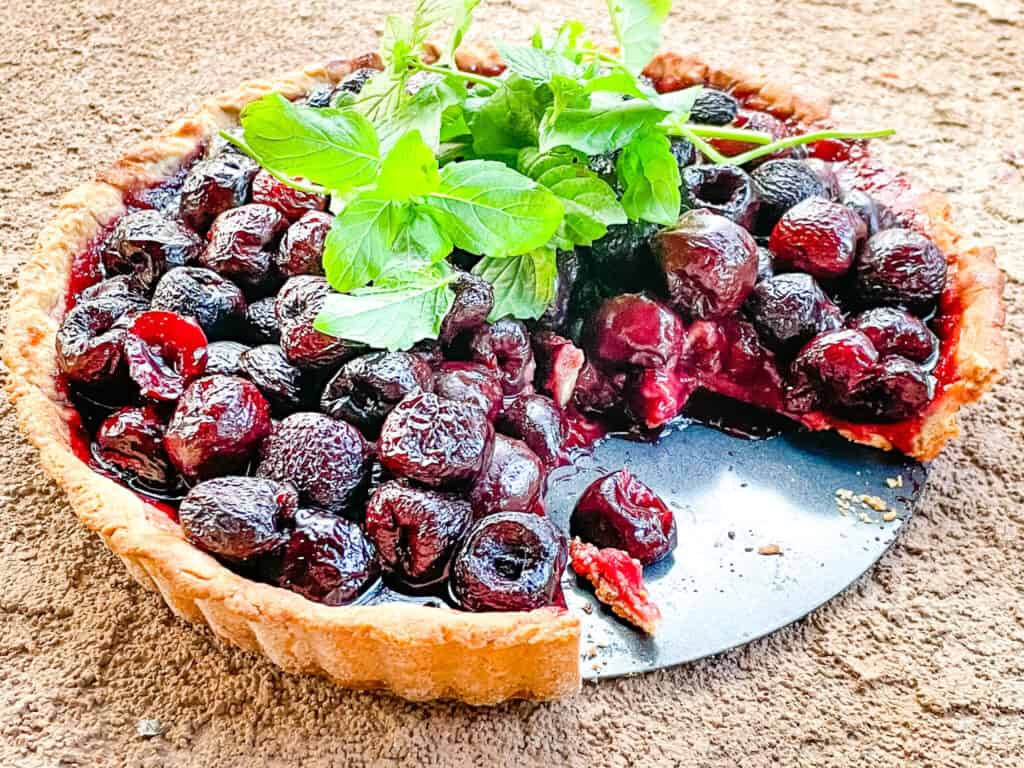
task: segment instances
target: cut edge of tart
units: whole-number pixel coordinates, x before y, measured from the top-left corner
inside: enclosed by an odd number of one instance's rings
[[[580,620],[563,609],[545,608],[526,613],[462,613],[409,604],[333,607],[317,604],[287,591],[243,578],[184,540],[180,527],[161,510],[88,466],[74,450],[76,411],[66,400],[58,379],[54,339],[63,314],[76,254],[94,245],[126,209],[125,195],[170,178],[221,130],[237,124],[240,111],[248,103],[274,90],[294,99],[323,84],[334,84],[369,60],[365,57],[310,67],[277,80],[252,82],[206,101],[198,115],[175,122],[164,133],[129,152],[95,179],[72,190],[59,203],[57,217],[43,229],[30,261],[23,267],[8,319],[3,358],[10,372],[6,385],[23,431],[40,451],[42,467],[64,488],[78,517],[102,538],[141,584],[159,593],[178,616],[210,627],[217,636],[247,650],[260,652],[288,671],[320,674],[351,688],[384,688],[409,699],[456,698],[477,705],[514,698],[548,699],[572,693],[580,687]],[[925,412],[909,423],[885,426],[857,424],[819,415],[804,421],[814,429],[834,428],[852,440],[930,460],[957,431],[956,411],[995,383],[1007,357],[1000,331],[1006,313],[1002,302],[1003,275],[995,265],[993,249],[964,241],[952,224],[948,203],[942,195],[906,187],[899,200],[882,200],[914,215],[946,257],[949,277],[939,310],[957,319],[945,351],[944,385]],[[664,91],[702,82],[735,93],[750,106],[808,125],[827,121],[828,105],[796,95],[786,85],[738,69],[713,67],[697,57],[669,53],[658,55],[645,71]],[[471,70],[474,56],[493,59],[493,49],[480,45],[459,56],[460,67]]]

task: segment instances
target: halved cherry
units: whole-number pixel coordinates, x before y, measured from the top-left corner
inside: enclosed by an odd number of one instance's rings
[[[197,322],[174,312],[151,310],[139,314],[130,325],[124,341],[124,352],[130,376],[139,386],[141,395],[155,400],[174,401],[180,397],[186,385],[205,371],[207,359],[207,338]]]

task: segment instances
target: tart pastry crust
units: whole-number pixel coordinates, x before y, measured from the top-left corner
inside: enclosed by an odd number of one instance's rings
[[[309,67],[276,80],[253,81],[204,102],[200,111],[132,150],[94,180],[72,190],[60,201],[56,218],[42,230],[32,256],[23,268],[9,314],[3,356],[10,373],[6,384],[22,430],[39,450],[42,466],[66,492],[76,514],[122,561],[137,581],[160,594],[175,613],[191,622],[208,625],[220,639],[263,654],[287,671],[320,674],[346,687],[386,689],[408,699],[456,698],[474,704],[491,704],[512,698],[549,699],[571,694],[580,688],[579,619],[564,610],[544,609],[526,613],[466,613],[401,603],[366,606],[331,607],[315,604],[291,592],[241,578],[187,542],[175,522],[126,488],[90,469],[72,450],[72,426],[78,416],[59,391],[54,341],[64,309],[73,258],[94,242],[125,209],[124,193],[161,182],[198,154],[216,131],[236,125],[242,107],[272,90],[296,98],[323,84],[335,84],[353,70],[377,62],[372,55]],[[951,285],[942,309],[961,315],[952,379],[929,409],[909,445],[898,445],[885,436],[864,433],[863,426],[823,422],[819,428],[835,427],[851,439],[885,448],[897,447],[919,458],[932,458],[957,431],[956,411],[992,385],[1005,365],[1006,352],[1000,333],[1005,311],[1002,299],[1003,276],[995,266],[993,249],[964,243],[951,222],[948,203],[936,193],[922,192],[910,202],[924,216],[927,230],[948,258]],[[717,68],[693,56],[665,53],[653,60],[647,72],[655,79],[685,85],[704,82],[750,97],[747,104],[807,123],[827,121],[828,107],[824,101],[802,97],[781,84],[730,68]],[[460,67],[472,69],[476,57],[490,64],[495,54],[486,44],[477,44],[459,57]]]

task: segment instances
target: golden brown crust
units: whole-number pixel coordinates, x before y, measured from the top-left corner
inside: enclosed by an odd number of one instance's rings
[[[39,450],[43,468],[65,489],[75,513],[118,555],[138,582],[160,593],[177,615],[209,626],[225,641],[262,653],[286,670],[320,674],[348,687],[383,688],[410,699],[457,698],[477,705],[517,697],[544,699],[570,694],[579,688],[579,620],[565,612],[546,610],[517,614],[470,614],[406,604],[336,608],[314,604],[295,594],[241,578],[186,542],[177,526],[166,515],[116,483],[93,472],[72,450],[69,422],[73,414],[57,390],[54,339],[63,309],[72,260],[124,211],[124,192],[162,180],[195,154],[218,129],[235,124],[243,105],[272,90],[296,97],[323,83],[336,83],[355,67],[380,65],[374,55],[309,68],[275,81],[247,83],[234,91],[207,100],[198,115],[175,123],[164,133],[134,149],[93,181],[74,189],[61,201],[57,217],[43,229],[31,259],[23,268],[8,320],[3,356],[10,373],[6,387],[17,409],[20,426]],[[991,249],[961,245],[942,198],[931,196],[925,200],[932,235],[951,261],[952,299],[962,313],[954,381],[935,403],[907,453],[930,459],[956,430],[955,414],[960,405],[975,399],[996,380],[1006,355],[999,330],[1003,322],[1002,275],[994,265]],[[697,58],[663,53],[647,71],[662,84],[707,82],[745,94],[752,104],[805,123],[828,118],[824,101],[805,98],[763,77],[709,65]],[[893,448],[890,442],[852,433],[852,439]]]

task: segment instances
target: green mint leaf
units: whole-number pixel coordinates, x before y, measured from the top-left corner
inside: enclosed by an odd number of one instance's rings
[[[454,105],[445,109],[442,114],[440,134],[439,138],[441,143],[446,143],[463,137],[467,137],[470,133],[470,129],[463,108],[459,105]]]
[[[551,48],[557,52],[564,53],[575,50],[577,47],[579,39],[585,32],[585,25],[579,20],[572,19],[564,22],[559,28],[557,32]]]
[[[492,285],[494,293],[494,306],[488,319],[493,322],[504,317],[513,317],[519,319],[537,319],[542,315],[554,298],[557,270],[555,249],[546,247],[510,258],[485,257],[471,270]]]
[[[453,15],[454,29],[445,60],[450,65],[454,59],[454,54],[460,45],[472,22],[472,13],[479,4],[480,0],[464,0],[457,2]]]
[[[304,178],[333,191],[343,192],[373,180],[379,166],[379,145],[373,126],[362,116],[350,110],[316,109],[293,103],[277,93],[271,93],[246,106],[241,115],[245,144],[260,164],[283,175]]]
[[[618,40],[624,66],[631,72],[638,73],[650,62],[661,43],[661,26],[671,10],[672,0],[606,0],[614,32]]]
[[[685,122],[688,118],[695,102],[704,88],[700,84],[688,88],[651,97],[652,102],[658,106],[669,111],[673,117]]]
[[[439,78],[430,80],[410,98],[406,99],[394,114],[380,121],[377,125],[377,129],[382,151],[387,151],[405,134],[414,130],[419,131],[426,145],[436,152],[441,142],[443,116],[446,110],[457,107],[465,97],[466,93],[465,83],[455,78]]]
[[[353,108],[375,124],[382,124],[399,113],[408,97],[405,88],[410,72],[407,68],[397,72],[383,71],[373,76],[364,86],[353,104]]]
[[[657,94],[653,89],[641,83],[635,75],[622,67],[616,67],[598,75],[586,83],[585,88],[587,93],[603,92],[620,94],[639,99],[657,99]],[[656,106],[672,110],[656,101]]]
[[[427,275],[406,284],[397,283],[382,287],[368,287],[354,291],[350,294],[331,294],[325,300],[322,310],[314,322],[314,327],[321,332],[339,338],[393,351],[408,349],[420,340],[438,337],[443,319],[453,304],[454,294],[447,288],[453,278],[452,274],[438,275]]]
[[[556,115],[550,110],[541,123],[539,145],[542,152],[560,146],[568,146],[590,156],[622,148],[637,136],[648,131],[667,115],[666,111],[643,100],[635,99],[624,101],[618,100],[608,104],[595,102],[589,109],[569,108]]]
[[[417,45],[416,34],[411,24],[401,17],[391,15],[386,17],[380,43],[380,54],[385,66],[385,70],[394,73],[401,72],[407,68],[409,60],[416,51]]]
[[[502,45],[497,47],[509,70],[513,73],[527,79],[539,82],[546,82],[556,75],[575,78],[579,74],[577,65],[566,57],[554,51],[540,49],[530,46]]]
[[[555,74],[548,84],[553,96],[553,103],[551,108],[549,120],[557,119],[565,109],[572,108],[582,109],[590,106],[590,101],[583,86],[578,80],[561,75]]]
[[[426,206],[416,205],[410,207],[392,243],[392,260],[385,269],[390,272],[392,263],[400,265],[404,263],[418,265],[439,263],[451,253],[454,247],[451,239]]]
[[[588,169],[580,157],[568,150],[557,150],[547,153],[540,153],[529,147],[520,153],[519,161],[521,170],[554,193],[562,202],[565,213],[559,236],[566,246],[580,245],[587,246],[606,234],[608,225],[627,223],[626,213],[611,187]]]
[[[681,206],[680,175],[677,161],[672,153],[669,138],[658,132],[650,132],[639,137],[626,146],[619,157],[617,165],[618,176],[624,187],[622,204],[630,219],[641,220],[664,225],[672,225],[678,220]]]
[[[424,142],[419,130],[412,130],[397,141],[383,162],[376,186],[376,196],[395,201],[406,201],[413,197],[425,195],[437,190],[441,184],[437,161],[434,151]]]
[[[563,212],[562,205],[552,193],[525,176],[497,161],[472,160],[450,163],[441,170],[441,188],[425,198],[456,246],[471,253],[504,256],[519,254],[540,247],[549,241],[561,222]]]
[[[480,103],[474,104],[475,109],[470,118],[470,126],[473,136],[473,149],[479,156],[514,156],[518,149],[537,144],[539,125],[547,103],[543,101],[536,84],[514,73],[490,96]]]
[[[323,261],[327,280],[334,289],[342,292],[363,287],[378,276],[392,258],[392,245],[406,215],[406,210],[396,202],[375,196],[371,193],[365,193],[355,197],[335,219],[325,241]]]

